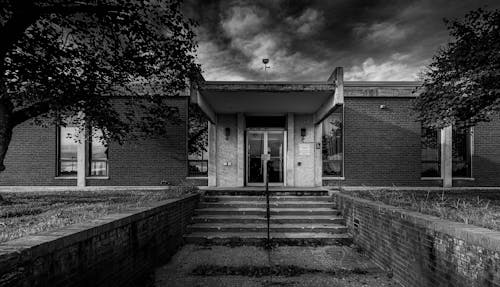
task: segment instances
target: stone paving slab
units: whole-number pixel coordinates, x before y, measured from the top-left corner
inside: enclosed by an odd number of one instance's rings
[[[286,246],[276,247],[269,253],[261,247],[253,246],[232,247],[226,246],[210,246],[186,245],[173,257],[169,263],[156,269],[155,276],[155,286],[159,287],[164,286],[305,286],[375,286],[401,286],[392,280],[366,257],[348,246],[331,246],[309,247]],[[355,274],[333,275],[329,273],[314,273],[297,276],[267,276],[257,277],[225,275],[207,276],[193,275],[192,270],[201,265],[210,265],[235,267],[248,266],[260,267],[278,265],[287,266],[292,265],[303,268],[321,270],[326,272],[334,270],[345,269],[351,270],[356,269],[366,270],[368,274]]]

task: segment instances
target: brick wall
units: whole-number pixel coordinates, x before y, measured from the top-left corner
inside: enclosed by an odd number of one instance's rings
[[[353,236],[355,244],[360,247],[379,265],[387,270],[392,271],[395,279],[407,287],[414,286],[450,286],[459,287],[500,286],[500,232],[445,220],[415,212],[410,212],[394,207],[357,198],[344,194],[334,194],[334,198],[339,209],[345,218],[349,231]]]
[[[121,214],[110,215],[92,222],[73,225],[62,229],[33,236],[29,236],[0,244],[0,286],[14,287],[19,286],[145,286],[148,276],[158,264],[166,262],[183,242],[182,236],[190,220],[200,196],[197,194],[158,203],[154,207],[133,209]]]
[[[421,180],[421,143],[420,139],[421,127],[420,123],[415,120],[415,113],[411,107],[411,97],[346,97],[344,115],[344,168],[345,180],[339,181],[324,181],[323,185],[370,186],[442,186],[441,180]],[[473,180],[453,180],[454,186],[500,186],[500,173],[500,119],[489,123],[483,123],[475,127],[473,167]],[[386,109],[381,109],[380,105],[385,105]]]
[[[178,108],[180,115],[180,124],[169,127],[169,133],[162,137],[127,142],[122,145],[110,142],[108,159],[109,169],[109,179],[87,179],[87,185],[148,185],[152,186],[164,184],[175,184],[185,179],[187,172],[187,117],[188,97],[170,97],[168,100],[170,105]],[[49,127],[45,128],[33,125],[29,123],[25,123],[15,128],[12,141],[9,148],[5,162],[6,170],[0,174],[0,186],[19,185],[76,185],[76,179],[70,179],[56,178],[57,166],[57,144],[56,127]],[[120,105],[119,99],[114,103]]]

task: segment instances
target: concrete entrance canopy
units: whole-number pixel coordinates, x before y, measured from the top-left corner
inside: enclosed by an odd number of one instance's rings
[[[307,114],[314,114],[314,121],[316,125],[329,114],[335,107],[343,105],[343,75],[342,68],[337,67],[327,81],[323,82],[261,82],[239,81],[230,82],[226,81],[205,81],[198,87],[193,88],[191,92],[191,101],[197,104],[214,124],[216,120],[216,114],[242,113],[251,114],[284,114],[288,113]]]
[[[257,185],[264,184],[260,181],[262,169],[254,158],[251,163],[248,140],[249,133],[259,133],[250,129],[266,129],[267,122],[261,127],[247,127],[247,118],[265,116],[284,116],[281,144],[275,144],[275,159],[276,163],[272,170],[277,174],[274,184],[290,187],[313,187],[322,185],[321,137],[322,121],[338,107],[342,107],[344,103],[343,90],[343,70],[338,66],[326,82],[250,82],[204,81],[191,87],[191,102],[197,104],[209,119],[208,136],[208,186],[227,187]],[[269,150],[268,141],[269,131],[263,132],[262,146],[266,145],[263,151]],[[274,141],[280,141],[275,137],[279,132],[274,131]],[[258,174],[252,178],[251,174]]]

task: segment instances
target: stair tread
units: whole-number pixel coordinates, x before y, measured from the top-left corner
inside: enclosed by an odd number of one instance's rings
[[[333,203],[332,202],[310,201],[270,201],[270,205],[292,204],[303,205],[309,204],[320,205],[333,205]],[[268,204],[264,201],[228,201],[210,202],[206,202],[206,201],[202,203],[204,204],[211,205],[219,205],[224,204],[222,205],[241,204],[262,205]]]
[[[243,223],[195,223],[190,225],[192,228],[200,227],[225,228],[229,227],[254,228],[266,228],[267,224]],[[307,223],[303,224],[293,223],[290,224],[270,223],[271,228],[309,228],[307,229],[316,228],[326,228],[324,227],[333,228],[346,228],[345,226],[340,224],[326,223],[319,223],[311,224]]]
[[[270,220],[289,219],[333,219],[331,220],[339,219],[343,219],[343,216],[327,215],[299,215],[301,216],[293,215],[273,215]],[[200,215],[192,217],[198,219],[198,218],[221,219],[229,219],[227,218],[234,219],[266,219],[266,217],[257,215],[222,215],[208,214],[206,215]]]
[[[202,238],[234,238],[232,237],[241,238],[266,238],[266,232],[194,232],[189,234],[184,235],[184,237],[189,238],[199,237]],[[271,238],[297,238],[301,239],[308,238],[316,239],[323,238],[351,238],[350,234],[344,233],[335,234],[322,232],[321,233],[313,232],[270,232]]]
[[[195,210],[198,211],[236,211],[234,210],[241,211],[266,211],[266,208],[244,207],[234,207],[230,208],[226,207],[220,208],[214,207],[210,207],[208,208],[199,208]],[[336,209],[330,208],[272,208],[271,211],[312,211],[310,212],[319,211],[337,211]]]
[[[214,198],[227,199],[264,199],[267,197],[264,195],[205,195],[204,198],[211,198],[216,199]],[[284,198],[288,199],[292,198],[301,199],[330,199],[330,196],[327,195],[309,196],[285,195],[272,195],[271,194],[270,199],[279,199]]]

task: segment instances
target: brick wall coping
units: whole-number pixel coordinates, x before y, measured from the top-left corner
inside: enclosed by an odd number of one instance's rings
[[[500,187],[453,187],[449,188],[424,186],[420,187],[402,186],[342,186],[342,190],[347,191],[369,191],[367,190],[375,191],[379,190],[400,191],[457,191],[500,191]],[[331,188],[334,190],[338,190],[338,188]]]
[[[44,192],[67,191],[133,191],[135,190],[140,191],[155,190],[153,191],[166,190],[170,190],[175,188],[178,186],[88,186],[84,187],[72,186],[0,186],[0,193],[5,192]]]
[[[336,192],[333,195],[343,199],[349,200],[368,207],[377,209],[381,213],[386,212],[396,214],[402,218],[411,222],[417,225],[423,226],[430,230],[447,234],[450,236],[463,240],[471,244],[479,246],[493,251],[500,252],[500,232],[485,228],[480,227],[473,225],[461,223],[439,218],[435,216],[428,215],[381,203]]]
[[[145,207],[135,207],[122,210],[120,213],[110,214],[100,218],[89,221],[66,226],[56,230],[39,233],[40,234],[30,235],[9,241],[0,243],[0,257],[16,256],[16,253],[24,253],[33,258],[35,258],[39,255],[50,253],[76,243],[93,237],[99,234],[124,226],[140,219],[147,218],[168,208],[170,205],[184,202],[194,200],[194,197],[200,197],[197,193],[157,202]]]

